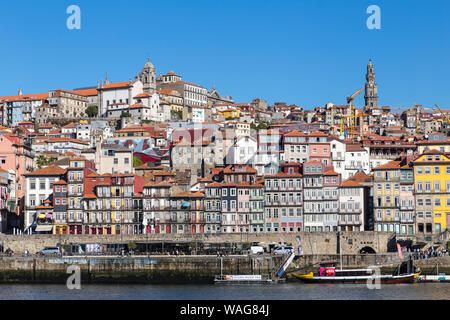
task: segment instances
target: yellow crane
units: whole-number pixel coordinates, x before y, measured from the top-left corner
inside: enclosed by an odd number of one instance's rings
[[[416,114],[416,133],[418,134],[420,130],[419,131],[420,123],[420,116],[423,110],[424,111],[431,111],[435,114],[436,110],[437,109],[425,108],[421,106],[423,105],[415,104]],[[450,124],[450,121],[446,114],[443,112],[437,104],[435,104],[435,105],[440,113],[443,115],[446,120],[436,120],[438,121],[447,124],[447,125]]]
[[[355,130],[354,132],[355,127],[357,127],[356,123],[354,123],[353,119],[356,118],[360,118],[360,124],[359,122],[360,130],[359,136],[362,137],[363,135],[363,117],[368,116],[368,114],[362,113],[362,110],[361,113],[357,115],[347,115],[349,116],[343,115],[336,115],[336,117],[340,119],[340,130],[341,134],[345,131],[344,124],[344,119],[348,117],[351,121],[350,130],[350,135],[352,138],[355,134]]]
[[[449,124],[450,122],[449,118],[447,116],[440,108],[436,103],[435,105],[444,117],[445,117],[446,121],[441,121],[444,123],[445,123]]]
[[[350,135],[353,136],[353,130],[355,126],[354,123],[355,123],[354,118],[360,117],[358,116],[360,115],[355,115],[355,111],[353,103],[354,99],[366,89],[363,87],[355,92],[350,96],[347,97],[347,102],[349,106],[348,110],[349,110],[350,114],[348,115],[339,115],[336,117],[340,117],[341,121],[341,135],[344,130],[343,129],[344,126],[343,121],[344,117],[349,119]],[[361,121],[361,125],[362,127],[362,123]]]

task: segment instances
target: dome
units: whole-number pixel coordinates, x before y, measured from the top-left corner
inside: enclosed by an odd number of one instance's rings
[[[151,63],[149,57],[148,60],[144,67],[145,68],[153,68],[154,70],[154,65]]]

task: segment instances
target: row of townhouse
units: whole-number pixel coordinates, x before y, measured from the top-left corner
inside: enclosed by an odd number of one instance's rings
[[[152,181],[133,174],[96,174],[93,162],[82,158],[72,158],[68,167],[64,169],[57,166],[49,166],[26,175],[26,198],[25,225],[26,231],[60,234],[133,234],[213,233],[312,232],[347,230],[368,230],[368,210],[362,206],[367,200],[366,187],[358,183],[371,179],[361,171],[362,179],[340,183],[340,175],[318,161],[311,161],[304,164],[293,163],[284,165],[281,173],[265,176],[264,181],[257,179],[255,170],[244,165],[230,166],[223,170],[221,182],[205,181],[204,188],[200,191],[189,192],[175,183],[174,179]]]
[[[121,233],[201,233],[293,232],[360,231],[371,230],[401,234],[438,234],[446,229],[450,218],[450,157],[448,153],[435,150],[427,150],[421,155],[403,156],[373,169],[375,175],[369,176],[361,169],[345,181],[335,168],[317,160],[310,160],[301,164],[294,162],[280,164],[280,172],[264,175],[262,181],[256,169],[246,165],[230,165],[222,169],[213,167],[212,178],[192,192],[177,185],[174,180],[146,182],[132,173],[96,173],[96,161],[73,157],[65,170],[57,166],[51,166],[29,173],[25,173],[25,230],[34,230],[39,222],[46,221],[48,227],[41,227],[37,230],[49,229],[53,232],[64,233],[114,234]],[[91,221],[102,225],[90,225]],[[106,211],[100,215],[99,209]],[[53,218],[48,222],[50,214]],[[125,225],[119,224],[123,220]]]
[[[419,155],[398,158],[374,169],[374,218],[375,230],[381,232],[395,232],[399,234],[414,234],[429,235],[441,233],[450,226],[450,157],[449,153],[433,150],[428,150]]]

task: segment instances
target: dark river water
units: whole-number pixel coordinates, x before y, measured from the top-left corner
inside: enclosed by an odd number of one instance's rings
[[[450,300],[450,283],[425,283],[382,285],[380,289],[369,289],[366,285],[354,284],[335,284],[331,285],[317,284],[284,283],[280,284],[221,285],[92,285],[81,285],[81,290],[69,290],[65,285],[0,285],[0,300],[319,300],[323,299],[330,300],[381,300],[385,299],[416,300],[428,299],[435,300]]]

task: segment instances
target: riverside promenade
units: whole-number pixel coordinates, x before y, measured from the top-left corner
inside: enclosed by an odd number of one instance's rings
[[[297,233],[261,233],[255,234],[251,233],[245,234],[157,234],[135,235],[12,235],[0,235],[0,252],[4,252],[8,248],[21,255],[27,250],[31,253],[36,253],[45,247],[68,244],[128,244],[129,242],[155,244],[188,244],[213,245],[227,244],[231,245],[247,243],[257,243],[269,249],[269,246],[278,246],[283,243],[293,246],[296,250],[300,241],[303,254],[338,254],[340,247],[343,254],[358,254],[363,250],[367,252],[383,253],[388,251],[388,246],[395,247],[395,235],[391,233],[369,232],[334,232],[312,233],[303,232]]]

